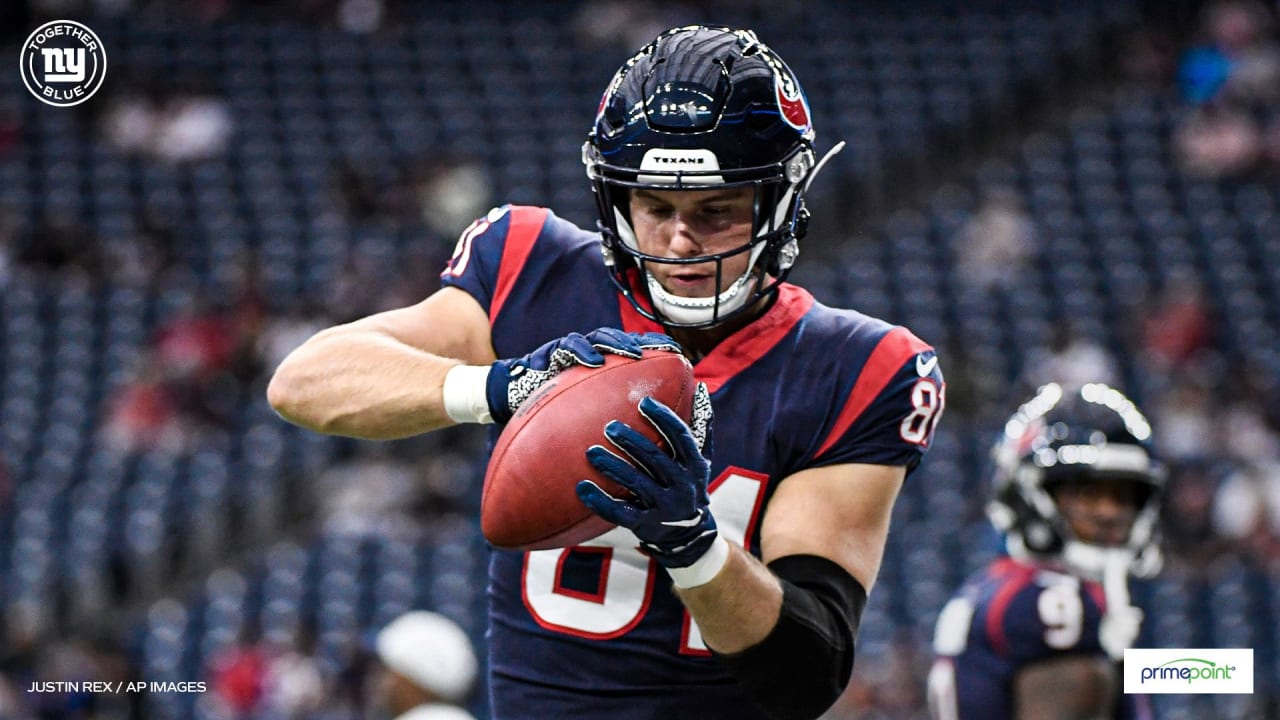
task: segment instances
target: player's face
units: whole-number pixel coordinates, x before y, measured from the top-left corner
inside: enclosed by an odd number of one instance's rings
[[[719,190],[675,191],[644,189],[633,190],[631,198],[631,218],[640,252],[664,258],[690,258],[710,255],[736,249],[749,242],[753,224],[754,188],[743,187]],[[722,260],[721,287],[716,287],[716,265],[714,261],[683,265],[647,263],[646,268],[667,291],[681,297],[709,298],[721,292],[747,271],[750,253],[742,252]]]
[[[377,684],[376,704],[393,715],[401,714],[421,703],[421,691],[415,687],[408,679],[384,666],[378,665],[378,670],[375,680]]]
[[[1140,500],[1139,489],[1133,482],[1113,479],[1094,479],[1061,484],[1053,493],[1061,510],[1076,536],[1083,542],[1101,545],[1119,545],[1125,542],[1137,514]]]

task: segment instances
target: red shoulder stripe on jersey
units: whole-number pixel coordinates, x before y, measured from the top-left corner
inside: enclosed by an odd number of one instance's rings
[[[759,360],[781,341],[813,306],[814,298],[809,292],[798,286],[783,283],[779,288],[778,298],[764,315],[718,344],[710,353],[695,365],[695,377],[707,384],[708,391],[714,393],[730,379]]]
[[[509,214],[510,219],[495,289],[489,310],[489,319],[491,326],[498,316],[513,288],[527,260],[549,214],[546,208],[512,205]]]
[[[814,456],[819,458],[841,438],[911,357],[932,347],[903,327],[895,327],[880,340],[861,370],[849,397],[837,418],[833,429]]]
[[[1034,568],[1020,563],[1010,558],[1002,558],[992,566],[991,574],[1012,575],[1011,579],[1001,586],[992,600],[986,619],[986,629],[988,637],[994,650],[1001,655],[1007,655],[1010,649],[1004,632],[1003,619],[1008,606],[1019,591],[1026,587],[1036,572]]]

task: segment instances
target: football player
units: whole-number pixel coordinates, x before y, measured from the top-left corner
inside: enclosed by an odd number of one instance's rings
[[[464,231],[437,292],[419,304],[322,331],[281,363],[268,390],[271,403],[285,418],[320,431],[370,438],[402,437],[461,422],[494,423],[492,438],[535,388],[571,364],[599,365],[605,353],[635,356],[646,348],[686,353],[701,384],[692,424],[647,397],[639,407],[674,449],[669,455],[626,424],[607,425],[608,446],[586,451],[594,467],[632,491],[634,499],[612,497],[590,481],[577,486],[582,503],[619,527],[582,546],[531,552],[492,551],[489,582],[489,686],[494,718],[815,718],[833,703],[850,678],[860,617],[881,561],[891,509],[902,483],[924,455],[944,406],[943,379],[934,350],[908,330],[856,312],[825,307],[803,288],[786,282],[807,226],[806,192],[821,166],[806,98],[787,64],[750,31],[692,25],[664,32],[622,65],[604,92],[582,154],[600,214],[598,231],[582,230],[542,207],[503,206]],[[714,444],[707,439],[714,406]]]
[[[1150,450],[1151,426],[1132,402],[1118,390],[1097,382],[1068,390],[1053,382],[1040,388],[1008,421],[994,449],[994,496],[988,508],[993,524],[1005,534],[1008,554],[974,575],[945,606],[938,619],[934,641],[936,658],[928,679],[930,709],[935,720],[1019,720],[1049,718],[1088,720],[1142,716],[1135,696],[1124,696],[1117,664],[1139,633],[1143,613],[1128,602],[1128,575],[1147,577],[1159,570],[1158,509],[1164,482],[1163,472]]]

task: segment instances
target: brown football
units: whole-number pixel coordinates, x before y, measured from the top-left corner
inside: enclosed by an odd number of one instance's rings
[[[494,546],[507,549],[538,550],[573,546],[597,537],[614,526],[585,508],[574,491],[579,480],[592,479],[613,496],[627,496],[628,491],[597,473],[587,461],[584,451],[596,444],[615,449],[604,437],[604,426],[613,419],[620,420],[661,444],[659,433],[639,412],[638,404],[646,394],[667,405],[688,422],[691,418],[696,385],[691,365],[681,354],[650,349],[639,360],[606,353],[601,367],[574,366],[560,373],[541,386],[518,408],[498,439],[489,462],[483,486],[481,520],[483,534]]]

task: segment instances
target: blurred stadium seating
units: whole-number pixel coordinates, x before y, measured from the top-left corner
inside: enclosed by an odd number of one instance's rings
[[[215,19],[156,9],[85,17],[109,47],[111,76],[95,101],[72,111],[43,106],[28,97],[16,73],[0,73],[0,121],[17,129],[0,152],[0,306],[0,481],[0,586],[6,626],[0,629],[0,669],[15,683],[54,639],[106,636],[143,678],[180,681],[206,677],[217,654],[247,638],[281,647],[306,645],[328,678],[348,678],[362,661],[365,635],[408,607],[429,607],[452,616],[483,645],[485,550],[475,522],[479,464],[428,465],[444,449],[475,458],[473,434],[392,449],[451,504],[430,529],[333,532],[312,482],[333,466],[365,454],[360,444],[318,436],[279,422],[264,402],[264,326],[295,313],[328,324],[389,302],[357,291],[408,268],[408,301],[429,293],[459,226],[440,230],[420,209],[424,168],[479,167],[483,202],[545,204],[582,225],[593,224],[593,204],[577,157],[592,107],[625,51],[618,43],[583,40],[587,3],[473,1],[463,4],[387,4],[383,29],[363,35],[268,4],[234,3]],[[1108,46],[1143,29],[1145,5],[1127,0],[877,2],[659,4],[640,13],[660,26],[698,19],[749,26],[784,56],[805,82],[823,148],[847,139],[815,210],[828,238],[813,238],[797,276],[821,298],[906,324],[941,350],[953,403],[929,458],[905,488],[862,636],[862,665],[875,667],[903,640],[923,648],[946,596],[999,548],[982,513],[986,448],[1003,415],[1028,387],[1039,357],[1063,325],[1116,358],[1120,384],[1156,408],[1183,375],[1154,365],[1139,336],[1159,292],[1188,277],[1198,284],[1213,322],[1210,389],[1232,382],[1275,394],[1280,373],[1280,191],[1275,174],[1225,180],[1188,174],[1170,146],[1188,107],[1168,84],[1133,80],[1109,67]],[[1167,574],[1136,589],[1150,617],[1144,638],[1154,645],[1255,647],[1260,698],[1280,690],[1280,553],[1231,546],[1208,562],[1173,562]],[[210,98],[230,119],[226,142],[194,158],[121,147],[110,129],[128,100]],[[993,192],[1010,196],[1036,239],[1016,267],[977,283],[962,272],[967,228]],[[217,318],[231,356],[192,369],[163,350],[191,318]],[[1162,718],[1262,717],[1247,701],[1165,696],[1156,704]],[[187,417],[174,434],[120,440],[112,432],[130,388],[143,416]],[[224,717],[227,709],[197,695],[155,694],[144,699],[148,718]],[[148,374],[161,372],[172,408],[147,415]],[[1215,480],[1226,479],[1244,458],[1215,456]],[[482,691],[472,709],[486,717]]]

